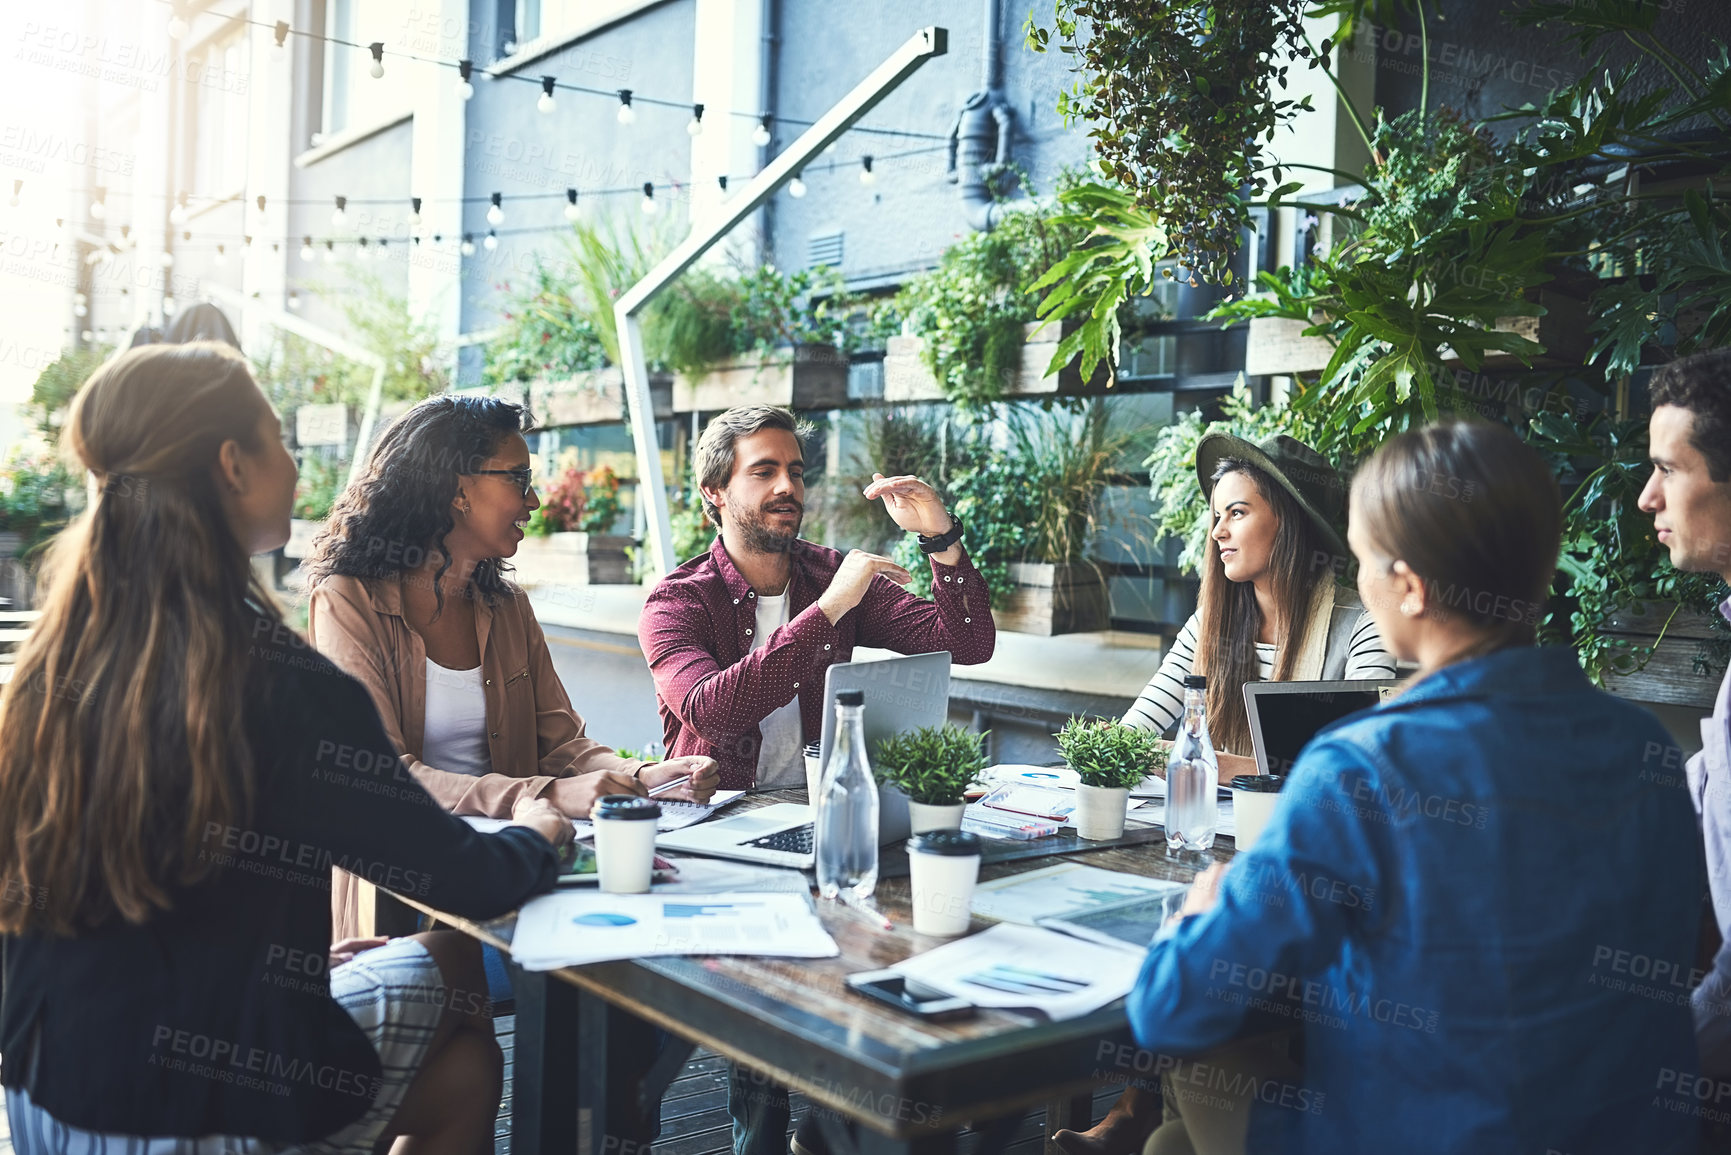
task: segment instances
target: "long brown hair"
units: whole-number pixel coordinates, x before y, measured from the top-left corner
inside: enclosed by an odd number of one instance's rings
[[[1245,755],[1252,746],[1243,700],[1243,685],[1260,679],[1255,645],[1264,623],[1252,583],[1231,581],[1225,574],[1218,543],[1212,536],[1213,518],[1211,509],[1200,591],[1196,672],[1208,675],[1205,703],[1210,737],[1217,749]],[[1318,582],[1332,580],[1331,569],[1313,564],[1316,557],[1333,552],[1296,501],[1261,468],[1240,459],[1222,458],[1214,469],[1209,490],[1229,473],[1241,473],[1248,477],[1279,521],[1269,559],[1273,597],[1279,617],[1274,627],[1285,635],[1277,651],[1274,680],[1287,680],[1304,646],[1310,604]]]
[[[1392,438],[1361,467],[1351,489],[1351,517],[1369,544],[1390,561],[1401,560],[1425,583],[1428,617],[1458,616],[1481,632],[1481,642],[1460,657],[1480,655],[1510,646],[1534,644],[1559,557],[1562,514],[1556,477],[1540,455],[1505,426],[1479,421],[1447,420]]]
[[[280,624],[280,614],[229,528],[212,468],[227,439],[256,452],[260,419],[270,410],[239,353],[215,342],[134,347],[102,365],[76,394],[63,435],[63,448],[96,475],[94,503],[51,546],[45,609],[19,653],[14,676],[0,698],[0,878],[25,901],[0,902],[0,932],[69,934],[119,918],[136,924],[171,905],[171,887],[198,882],[213,868],[199,859],[206,824],[242,822],[251,802],[252,762],[242,728],[249,641],[260,618]]]

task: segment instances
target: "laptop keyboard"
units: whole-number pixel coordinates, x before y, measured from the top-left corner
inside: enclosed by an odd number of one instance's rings
[[[814,825],[808,824],[781,830],[754,840],[747,841],[743,845],[761,849],[786,852],[801,855],[811,854],[814,850]]]

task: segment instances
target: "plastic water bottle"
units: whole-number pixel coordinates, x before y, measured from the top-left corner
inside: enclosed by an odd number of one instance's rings
[[[1165,829],[1168,858],[1180,860],[1206,859],[1214,843],[1217,818],[1216,788],[1218,777],[1217,758],[1208,734],[1205,715],[1206,676],[1189,674],[1185,677],[1184,717],[1172,749],[1167,769],[1167,800]]]
[[[816,872],[821,897],[864,904],[874,893],[879,867],[879,805],[877,788],[868,761],[863,730],[863,690],[842,690],[836,694],[837,721],[830,755],[822,770],[822,791],[814,825]]]

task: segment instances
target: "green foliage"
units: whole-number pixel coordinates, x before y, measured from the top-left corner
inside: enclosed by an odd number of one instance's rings
[[[485,348],[484,380],[493,388],[536,381],[560,381],[607,364],[607,349],[595,324],[595,310],[583,294],[585,282],[567,265],[562,266],[538,252],[529,285],[508,294],[502,310],[503,320],[496,337]]]
[[[292,513],[297,519],[322,520],[328,517],[336,499],[346,484],[348,466],[338,458],[314,451],[308,451],[302,454]]]
[[[902,790],[913,802],[938,806],[953,805],[964,801],[964,792],[986,764],[983,742],[985,735],[947,724],[907,731],[879,741],[875,747],[873,763],[881,781]]]
[[[1046,291],[1036,310],[1048,324],[1070,321],[1073,329],[1059,343],[1047,371],[1053,375],[1079,357],[1081,376],[1089,380],[1100,362],[1114,367],[1122,329],[1119,315],[1130,298],[1148,296],[1154,287],[1156,263],[1167,254],[1167,235],[1156,217],[1127,193],[1095,182],[1081,182],[1057,194],[1061,212],[1054,219],[1055,225],[1083,238],[1030,286],[1030,292]]]
[[[63,415],[77,391],[94,370],[114,352],[112,346],[100,345],[86,348],[65,350],[41,372],[33,386],[29,407],[34,413],[40,430],[49,437],[57,436],[57,415]]]
[[[526,532],[542,536],[560,532],[609,533],[623,508],[619,497],[620,481],[610,465],[599,465],[586,472],[576,466],[574,450],[567,450],[566,462],[540,489],[541,504],[531,515]]]
[[[1115,720],[1071,717],[1055,736],[1065,763],[1079,775],[1083,784],[1103,788],[1128,788],[1134,786],[1154,770],[1160,762],[1163,746],[1157,733],[1132,728]]]
[[[581,531],[597,534],[609,533],[622,511],[622,504],[619,498],[620,480],[610,465],[602,464],[590,469],[585,479],[585,514],[580,526]]]
[[[1331,49],[1325,40],[1319,55],[1305,43],[1302,20],[1307,0],[1056,0],[1053,27],[1042,26],[1030,15],[1025,25],[1028,47],[1043,53],[1056,46],[1073,58],[1076,81],[1059,96],[1058,111],[1067,123],[1086,122],[1102,173],[1132,197],[1137,207],[1162,225],[1179,260],[1198,277],[1229,284],[1229,262],[1251,217],[1241,189],[1265,190],[1259,151],[1281,125],[1309,103],[1276,97],[1273,90],[1288,85],[1284,56],[1296,55],[1315,67]],[[1275,199],[1299,186],[1275,190]]]
[[[20,534],[25,553],[32,551],[54,536],[83,505],[84,491],[81,479],[44,443],[18,444],[9,450],[0,469],[0,531]]]
[[[1134,439],[1128,431],[1113,427],[1103,404],[1089,401],[1076,412],[1007,405],[999,412],[1008,435],[1005,446],[992,444],[990,424],[940,428],[937,449],[938,467],[921,473],[944,495],[949,508],[965,522],[964,543],[996,605],[1015,587],[1008,568],[1014,562],[1074,563],[1082,560],[1086,545],[1099,523],[1099,498],[1118,473]],[[903,535],[897,542],[894,556],[915,578],[909,588],[922,596],[930,596],[930,569],[913,538]],[[933,447],[922,443],[916,451],[927,455]]]
[[[1020,372],[1025,325],[1039,318],[1040,302],[1034,290],[1050,268],[1085,236],[1088,229],[1067,213],[1055,214],[1033,203],[1010,214],[992,231],[969,234],[945,250],[937,268],[908,280],[894,304],[908,331],[925,339],[924,359],[948,397],[964,405],[978,405],[1002,398],[1007,382]]]

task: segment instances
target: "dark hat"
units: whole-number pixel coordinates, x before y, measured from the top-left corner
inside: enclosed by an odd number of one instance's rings
[[[1346,490],[1342,477],[1327,460],[1304,443],[1285,435],[1277,435],[1255,444],[1227,433],[1210,433],[1198,443],[1196,454],[1197,474],[1205,499],[1211,499],[1214,472],[1221,459],[1239,459],[1265,472],[1294,498],[1334,553],[1344,558],[1350,552],[1335,527],[1344,511]]]

